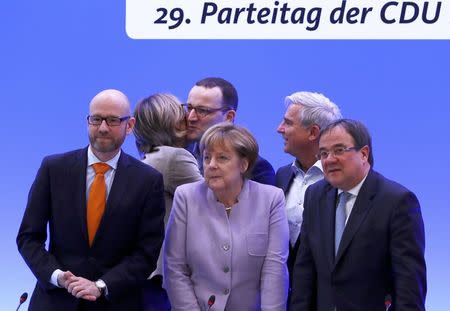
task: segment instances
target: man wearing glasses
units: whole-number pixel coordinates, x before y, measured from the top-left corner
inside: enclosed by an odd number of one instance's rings
[[[204,132],[212,126],[218,123],[227,121],[234,122],[238,104],[238,95],[234,86],[229,82],[221,78],[206,78],[197,82],[193,88],[189,92],[187,103],[183,105],[186,111],[188,127],[187,137],[190,143],[187,149],[192,153],[197,160],[201,172],[203,172],[203,160],[199,150],[198,144]],[[251,175],[251,179],[258,182],[267,184],[274,185],[275,181],[275,174],[273,168],[269,162],[261,157],[258,157]]]
[[[300,246],[294,267],[293,284],[290,311],[327,311],[388,310],[392,303],[392,310],[425,310],[426,282],[426,267],[424,257],[425,236],[419,202],[413,193],[399,184],[387,179],[373,169],[373,159],[371,138],[365,126],[359,122],[342,118],[320,131],[318,156],[323,166],[325,180],[319,181],[308,188],[305,195],[303,222],[300,237]]]
[[[47,157],[43,161],[30,191],[27,205],[17,238],[19,251],[38,280],[30,302],[30,310],[142,310],[140,285],[155,268],[164,233],[163,217],[164,213],[163,185],[162,176],[155,170],[121,151],[121,147],[127,135],[132,131],[135,121],[130,115],[130,106],[127,97],[118,90],[105,90],[96,95],[91,102],[87,122],[90,145],[86,148]],[[47,226],[49,226],[49,246],[46,250]]]

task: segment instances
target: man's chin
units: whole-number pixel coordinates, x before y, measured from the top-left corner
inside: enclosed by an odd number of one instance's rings
[[[284,146],[284,152],[288,154],[292,154],[290,151],[290,150],[291,149],[286,146]]]
[[[110,143],[106,144],[96,142],[93,144],[93,148],[97,151],[103,153],[109,153],[114,151],[118,149],[116,145]]]

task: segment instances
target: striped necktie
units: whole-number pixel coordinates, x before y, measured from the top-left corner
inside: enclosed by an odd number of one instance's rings
[[[346,210],[345,207],[347,202],[351,195],[350,193],[346,192],[341,192],[339,196],[338,204],[336,209],[335,224],[335,255],[337,254],[342,235],[345,227],[345,223],[347,216]]]

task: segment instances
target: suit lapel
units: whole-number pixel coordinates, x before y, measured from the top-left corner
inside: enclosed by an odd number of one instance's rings
[[[334,236],[335,228],[334,224],[335,220],[335,214],[336,198],[337,190],[330,185],[328,185],[324,196],[321,197],[321,202],[319,206],[325,207],[321,211],[320,219],[323,236],[323,242],[324,250],[328,263],[329,261],[330,269],[333,265],[334,261]]]
[[[284,192],[285,196],[286,195],[292,182],[295,177],[295,174],[291,167],[290,167],[284,171],[282,175],[281,182],[280,186]]]
[[[375,173],[371,170],[368,175],[359,192],[352,210],[349,218],[345,227],[341,240],[338,252],[336,257],[335,264],[339,261],[342,256],[360,227],[372,206],[372,200],[376,193],[376,177]]]
[[[73,176],[73,183],[71,187],[70,191],[75,191],[76,194],[73,197],[75,201],[70,203],[76,208],[80,225],[80,229],[83,237],[87,243],[88,239],[87,226],[86,183],[87,161],[87,148],[83,148],[85,149],[80,150],[74,159],[73,165],[71,167],[72,171],[70,176]]]

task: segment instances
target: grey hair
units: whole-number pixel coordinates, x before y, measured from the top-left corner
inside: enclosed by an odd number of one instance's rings
[[[321,93],[309,92],[302,91],[304,92],[297,92],[290,95],[285,98],[285,104],[287,107],[292,104],[297,105],[301,105],[302,107],[299,117],[301,124],[306,127],[315,124],[322,128],[333,122],[342,118],[341,112],[337,105]]]
[[[171,94],[154,94],[140,101],[135,107],[134,114],[136,121],[133,131],[136,139],[136,145],[140,153],[148,153],[154,151],[156,146],[176,146],[185,135],[185,131],[179,130],[179,124],[185,120],[185,113],[178,98]]]

